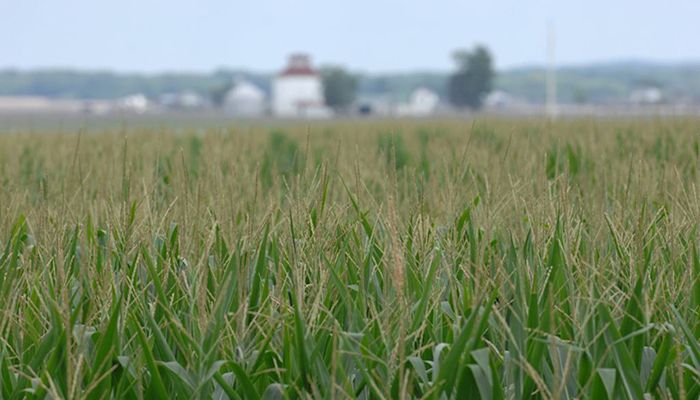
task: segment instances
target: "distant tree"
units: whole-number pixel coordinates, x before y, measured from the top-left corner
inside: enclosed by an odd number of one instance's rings
[[[588,96],[585,90],[577,87],[573,90],[572,99],[575,104],[579,104],[580,105],[588,103]]]
[[[210,98],[213,104],[217,107],[223,106],[227,93],[232,89],[234,85],[231,79],[227,79],[223,84],[219,84],[211,88],[209,91]]]
[[[475,109],[481,108],[483,98],[492,88],[494,73],[492,63],[492,58],[487,48],[478,45],[473,51],[459,50],[454,53],[453,57],[457,65],[457,71],[450,76],[448,83],[448,96],[451,103],[457,107],[469,107]]]
[[[357,87],[357,78],[349,73],[341,67],[329,67],[322,70],[323,87],[324,91],[324,97],[327,105],[338,111],[344,111],[353,103],[356,97]]]
[[[390,91],[391,87],[389,80],[386,76],[381,76],[373,79],[369,79],[371,84],[368,88],[368,92],[375,94],[385,94]]]

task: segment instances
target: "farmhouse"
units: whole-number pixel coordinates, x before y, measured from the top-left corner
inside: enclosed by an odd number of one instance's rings
[[[411,93],[408,103],[398,105],[396,111],[397,115],[404,116],[427,116],[433,114],[436,110],[440,100],[438,95],[433,91],[424,87],[419,87]]]
[[[232,88],[226,95],[224,101],[224,109],[231,114],[236,116],[253,118],[262,116],[265,112],[266,107],[266,103],[265,93],[259,88],[246,80],[239,79]]]
[[[324,103],[322,80],[318,72],[312,68],[309,55],[303,54],[292,54],[289,59],[287,67],[275,77],[272,86],[272,110],[275,115],[281,117],[328,117],[331,113]]]

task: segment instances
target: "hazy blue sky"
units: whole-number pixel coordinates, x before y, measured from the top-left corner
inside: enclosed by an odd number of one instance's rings
[[[317,63],[342,63],[355,70],[386,71],[450,68],[452,49],[483,43],[492,48],[498,68],[545,63],[547,20],[555,24],[558,61],[565,64],[599,61],[637,59],[660,61],[700,61],[700,0],[598,0],[578,1],[530,0],[462,1],[361,0],[347,1],[315,0],[257,0],[253,1],[193,0],[0,0],[0,67],[39,67],[56,66],[150,72],[168,70],[208,71],[221,66],[271,70],[279,69],[290,51],[301,50],[311,53]]]

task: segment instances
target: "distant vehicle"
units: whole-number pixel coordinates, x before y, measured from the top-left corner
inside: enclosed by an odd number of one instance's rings
[[[373,107],[369,104],[360,104],[358,108],[358,112],[360,115],[367,116],[373,114]]]

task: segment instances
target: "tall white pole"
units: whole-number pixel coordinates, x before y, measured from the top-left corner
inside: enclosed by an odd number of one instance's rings
[[[556,44],[555,39],[555,32],[553,23],[549,21],[547,28],[547,50],[548,60],[546,80],[546,112],[549,118],[554,119],[558,116],[557,95],[556,70],[555,47]]]

